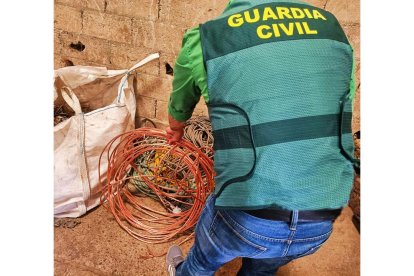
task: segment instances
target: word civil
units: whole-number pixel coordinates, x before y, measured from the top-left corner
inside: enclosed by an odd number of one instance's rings
[[[249,10],[229,16],[227,22],[229,26],[235,28],[240,27],[244,24],[250,24],[260,22],[266,23],[268,24],[259,25],[256,30],[257,36],[261,39],[268,39],[272,37],[279,37],[283,35],[289,36],[298,35],[314,35],[318,34],[318,30],[309,28],[308,19],[319,20],[327,20],[325,16],[315,9],[288,7],[277,7],[273,8],[269,7],[264,7],[264,9],[260,9],[256,8],[252,10]],[[288,19],[303,19],[295,22],[285,20]],[[279,21],[283,19],[283,23]]]

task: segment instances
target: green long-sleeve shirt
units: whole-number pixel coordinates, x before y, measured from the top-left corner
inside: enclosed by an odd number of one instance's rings
[[[199,28],[197,27],[186,32],[183,39],[182,48],[177,58],[174,68],[173,90],[170,97],[168,109],[170,115],[177,121],[185,121],[190,118],[195,107],[199,100],[201,95],[204,97],[206,103],[208,103],[207,76],[203,63],[202,50],[200,40]]]
[[[200,37],[199,27],[195,27],[187,31],[184,35],[181,50],[177,58],[174,68],[173,90],[170,96],[168,108],[168,112],[175,120],[183,122],[190,118],[195,107],[199,100],[201,95],[203,96],[206,103],[209,102],[207,86],[207,77],[203,62],[203,58]],[[227,5],[221,16],[224,16],[229,10],[230,6],[234,0],[230,0]],[[249,6],[252,4],[248,1],[244,1],[240,6],[241,10],[245,6]]]
[[[184,35],[181,50],[177,58],[174,68],[173,90],[170,96],[168,111],[171,116],[176,120],[182,122],[190,118],[195,107],[199,100],[201,95],[203,96],[206,103],[210,102],[209,101],[207,86],[207,77],[203,62],[203,58],[200,37],[199,27],[195,27],[187,31]],[[230,15],[231,12],[230,7],[235,0],[230,0],[222,14],[219,16],[225,16]],[[238,4],[240,10],[245,9],[254,4],[249,1],[240,1]],[[293,0],[285,0],[289,2]]]

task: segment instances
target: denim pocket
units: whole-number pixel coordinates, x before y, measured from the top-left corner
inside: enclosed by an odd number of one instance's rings
[[[252,257],[264,252],[268,249],[264,247],[253,242],[244,236],[239,230],[234,228],[232,224],[222,215],[220,211],[217,211],[215,218],[209,231],[209,235],[215,247],[221,251],[226,255],[235,257],[237,256],[248,257]]]

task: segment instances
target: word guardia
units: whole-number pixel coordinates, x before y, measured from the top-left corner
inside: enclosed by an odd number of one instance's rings
[[[241,26],[246,23],[255,23],[261,21],[287,19],[302,19],[327,20],[319,11],[315,9],[286,7],[277,7],[273,8],[269,7],[265,7],[262,11],[257,8],[243,13],[234,14],[229,17],[227,22],[230,27],[236,28]],[[312,30],[309,26],[307,22],[290,22],[286,24],[282,23],[265,24],[257,27],[257,34],[260,39],[268,39],[272,37],[280,37],[281,35],[292,36],[296,33],[299,35],[314,35],[318,34],[318,30]]]

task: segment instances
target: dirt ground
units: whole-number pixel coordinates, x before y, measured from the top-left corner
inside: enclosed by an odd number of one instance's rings
[[[55,252],[54,257],[55,275],[64,276],[74,275],[78,276],[99,275],[166,275],[165,257],[151,257],[163,254],[173,242],[159,245],[151,245],[139,242],[127,234],[117,223],[110,213],[103,207],[99,207],[80,218],[57,222],[54,233]],[[279,270],[278,276],[323,276],[342,275],[347,276],[360,275],[360,236],[352,222],[352,211],[348,206],[335,222],[333,234],[324,246],[314,254],[292,262]],[[235,275],[242,264],[239,258],[220,268],[215,276]],[[193,238],[182,245],[183,252],[187,254],[193,242]]]

